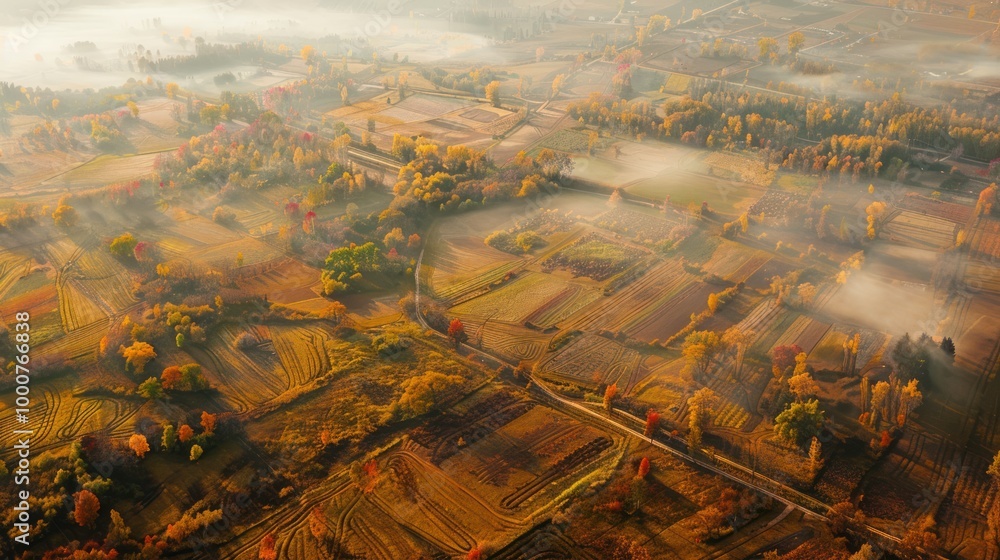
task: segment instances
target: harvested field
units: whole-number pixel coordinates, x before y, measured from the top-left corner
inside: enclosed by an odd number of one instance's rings
[[[536,272],[526,272],[500,287],[453,307],[451,311],[457,315],[483,320],[491,319],[511,323],[521,323],[539,307],[569,288],[569,284],[550,275]]]
[[[273,325],[267,328],[273,346],[284,370],[288,375],[289,388],[303,385],[320,375],[329,371],[331,367],[329,351],[332,346],[332,336],[322,325],[311,326],[283,326]]]
[[[953,244],[958,227],[955,223],[949,220],[908,211],[904,211],[897,214],[884,228],[884,232],[891,241],[898,241],[909,245],[934,249],[941,249],[949,247]]]
[[[588,334],[578,338],[553,355],[541,362],[540,367],[543,376],[578,384],[591,385],[617,383],[620,389],[626,392],[637,383],[642,375],[641,356],[634,350],[627,348],[616,342],[600,336]]]
[[[110,255],[105,247],[97,247],[84,252],[76,262],[77,267],[72,270],[71,274],[81,292],[100,307],[108,314],[117,313],[133,305],[136,301],[132,293],[133,288],[130,273]]]
[[[577,240],[572,244],[542,262],[543,270],[565,269],[571,271],[576,277],[583,276],[599,281],[603,281],[616,274],[623,272],[645,254],[644,250],[617,243],[595,233],[591,233]]]

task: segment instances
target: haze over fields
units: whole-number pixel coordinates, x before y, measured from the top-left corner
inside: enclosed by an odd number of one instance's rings
[[[0,16],[0,449],[1,557],[20,559],[465,559],[1000,560],[1000,204],[1000,7],[994,2],[729,0],[372,0],[127,2],[71,0],[4,0]]]

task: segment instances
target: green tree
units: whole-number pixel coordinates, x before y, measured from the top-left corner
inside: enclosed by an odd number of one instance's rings
[[[113,239],[109,246],[109,249],[112,254],[120,258],[134,258],[134,249],[138,242],[132,234],[127,232]]]
[[[177,441],[177,433],[176,428],[170,422],[163,424],[163,434],[161,440],[161,446],[163,450],[168,451],[172,450]]]
[[[150,377],[138,386],[138,393],[148,400],[156,400],[162,398],[164,394],[161,382],[157,377]]]
[[[800,445],[809,438],[819,435],[825,420],[824,412],[819,409],[819,402],[814,399],[804,402],[791,403],[776,417],[774,428],[776,435],[781,439],[789,444]]]

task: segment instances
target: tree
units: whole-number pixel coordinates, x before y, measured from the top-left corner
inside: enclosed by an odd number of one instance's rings
[[[203,411],[200,418],[200,423],[203,428],[207,434],[211,434],[214,432],[217,422],[217,415],[206,412],[208,411]]]
[[[186,340],[183,334],[184,333],[178,333],[175,338],[175,343],[178,348],[183,348],[185,344]]]
[[[644,429],[644,435],[647,437],[652,437],[659,425],[661,415],[657,412],[651,409],[647,413],[646,421]]]
[[[492,105],[493,107],[500,108],[501,106],[500,85],[499,81],[494,80],[485,86],[485,93],[486,97]]]
[[[621,194],[619,189],[616,188],[612,193],[609,198],[606,202],[606,206],[610,208],[616,208],[620,206],[622,202],[623,198]]]
[[[795,396],[796,401],[800,402],[809,397],[814,396],[818,393],[819,387],[812,378],[809,372],[806,371],[792,376],[788,382],[790,392]]]
[[[300,54],[302,60],[308,63],[312,58],[315,55],[316,49],[310,45],[306,45],[301,49]]]
[[[120,258],[134,257],[134,248],[138,242],[131,233],[126,232],[112,240],[109,245],[109,249],[112,254]]]
[[[758,45],[759,49],[758,60],[764,62],[771,58],[777,54],[778,44],[777,40],[772,37],[762,37],[758,39]]]
[[[140,114],[140,110],[137,104],[133,101],[128,101],[126,105],[130,113],[133,118],[137,118]]]
[[[944,337],[940,345],[940,349],[954,360],[956,353],[956,348],[953,339],[949,337]]]
[[[724,346],[720,338],[714,331],[695,331],[687,336],[682,346],[682,355],[685,360],[684,372],[704,376],[717,355],[723,350]]]
[[[119,353],[126,359],[126,367],[132,369],[135,373],[139,374],[143,373],[145,367],[151,360],[155,359],[157,355],[154,349],[150,344],[140,341],[136,341],[130,347],[120,346]]]
[[[138,393],[145,398],[149,400],[156,400],[162,398],[164,394],[162,385],[159,379],[155,377],[150,377],[138,386]]]
[[[145,436],[140,434],[133,434],[128,441],[128,446],[136,455],[140,459],[144,457],[146,453],[150,451],[150,447]]]
[[[73,207],[63,203],[60,203],[52,215],[55,224],[64,227],[73,227],[78,221],[78,215],[76,211]]]
[[[887,207],[885,203],[880,201],[874,201],[866,207],[867,234],[868,238],[872,240],[876,239],[881,228],[882,222],[886,214]]]
[[[832,505],[827,512],[827,516],[831,532],[835,535],[842,535],[847,529],[863,523],[864,514],[857,509],[851,501],[843,501]]]
[[[788,49],[789,53],[795,54],[804,46],[805,42],[805,36],[801,31],[797,31],[792,33],[788,37]]]
[[[326,516],[321,507],[317,506],[311,512],[309,516],[309,526],[310,532],[319,543],[325,545],[329,536],[329,530],[326,521]]]
[[[458,375],[447,375],[432,371],[428,371],[423,374],[409,378],[402,383],[403,393],[398,402],[402,409],[409,412],[413,416],[419,416],[433,409],[454,389],[461,385],[464,380]]]
[[[111,520],[105,542],[105,548],[112,549],[117,547],[126,542],[131,540],[131,530],[125,523],[120,513],[116,510],[112,509],[110,513]]]
[[[189,459],[192,461],[196,461],[202,456],[203,452],[203,448],[197,444],[191,446]]]
[[[868,543],[864,543],[858,551],[851,556],[850,556],[848,560],[878,560],[878,555],[872,548]]]
[[[724,331],[721,341],[728,348],[735,350],[734,363],[735,361],[735,370],[734,375],[737,380],[741,378],[746,351],[757,335],[754,330],[743,330],[737,324]]]
[[[165,423],[163,426],[163,433],[161,439],[161,448],[166,451],[170,451],[176,445],[177,439],[177,429],[170,423]]]
[[[643,457],[641,460],[637,470],[637,478],[643,479],[647,476],[650,470],[650,463],[648,457]]]
[[[804,283],[799,285],[797,289],[801,304],[804,308],[810,306],[814,301],[817,291],[816,287],[810,283]]]
[[[405,237],[400,227],[396,227],[384,236],[383,243],[387,249],[397,249],[404,243]]]
[[[708,423],[711,418],[718,400],[716,394],[709,388],[705,387],[695,392],[693,396],[688,399],[689,417],[689,435],[688,440],[690,452],[693,452],[700,448],[703,432]]]
[[[911,379],[901,390],[899,394],[899,407],[902,418],[901,424],[905,424],[908,419],[911,412],[917,408],[922,404],[923,398],[922,394],[918,388],[918,379]]]
[[[100,509],[100,502],[96,495],[89,490],[84,489],[74,494],[74,504],[73,517],[76,523],[82,527],[91,527],[96,520]]]
[[[811,441],[809,450],[810,470],[814,475],[819,472],[823,465],[822,454],[822,447],[818,438],[814,436]]]
[[[618,392],[618,388],[616,383],[611,383],[613,384],[607,386],[603,398],[603,405],[606,411],[610,414],[612,410],[613,406],[613,402]]]
[[[269,533],[263,537],[260,543],[258,557],[261,560],[276,560],[278,555],[275,545],[276,541],[275,537],[273,533]]]
[[[825,420],[824,412],[819,409],[819,402],[813,399],[808,401],[791,403],[775,419],[774,431],[779,438],[790,444],[799,445],[807,439],[819,435]]]
[[[168,82],[165,86],[165,92],[169,99],[175,99],[180,90],[179,84],[172,82]]]
[[[795,344],[785,346],[776,346],[772,351],[772,371],[775,377],[780,377],[788,373],[788,369],[796,365],[796,358],[799,354],[803,353],[803,349]]]
[[[565,74],[558,74],[553,80],[551,85],[552,91],[552,97],[556,97],[560,93],[562,85],[565,80]]]
[[[456,348],[462,343],[466,341],[468,337],[465,331],[464,325],[459,318],[455,318],[450,321],[447,331],[448,337],[452,339],[455,344]]]
[[[194,435],[194,430],[187,424],[182,424],[178,430],[178,437],[180,442],[184,443],[191,439]]]
[[[871,425],[876,426],[879,420],[884,418],[891,389],[890,384],[884,381],[880,381],[872,388],[871,395]]]

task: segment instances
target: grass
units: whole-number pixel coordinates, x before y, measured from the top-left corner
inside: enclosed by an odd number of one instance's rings
[[[818,184],[819,178],[811,176],[794,173],[781,173],[774,184],[781,190],[796,193],[810,193]]]
[[[592,263],[611,266],[622,264],[631,260],[631,252],[621,246],[598,240],[589,240],[582,243],[568,247],[562,251],[562,255],[571,266]]]
[[[704,202],[708,203],[710,209],[725,213],[740,212],[751,204],[751,199],[755,198],[759,191],[741,183],[689,172],[679,172],[675,169],[668,169],[658,176],[641,180],[625,189],[630,194],[662,202],[669,195],[672,204],[686,206],[692,203],[699,206]]]
[[[561,129],[545,137],[540,144],[541,147],[569,153],[586,153],[588,148],[589,140],[589,132],[571,129]],[[594,148],[595,153],[608,149],[613,142],[613,138],[601,137]]]

